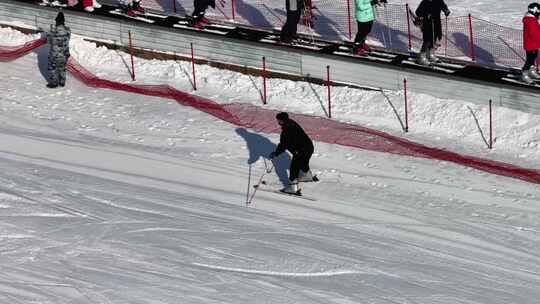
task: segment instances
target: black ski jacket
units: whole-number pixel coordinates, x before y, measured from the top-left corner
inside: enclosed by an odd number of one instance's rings
[[[415,13],[417,17],[421,17],[425,19],[433,18],[434,21],[440,23],[441,19],[441,12],[444,12],[447,16],[449,13],[449,9],[444,0],[423,0],[419,5]]]
[[[277,156],[287,150],[294,155],[302,154],[309,152],[313,153],[314,148],[313,143],[309,137],[297,122],[289,118],[282,126],[282,131],[280,137],[280,142],[277,147],[275,153]]]
[[[441,12],[444,12],[447,16],[450,12],[444,0],[422,0],[417,9],[415,13],[418,18],[421,18],[421,25],[424,36],[430,36],[434,40],[440,40],[442,36]]]
[[[286,10],[289,11],[299,11],[297,10],[303,11],[305,7],[305,5],[304,0],[286,0]]]
[[[215,0],[195,0],[194,2],[194,6],[197,7],[203,7],[205,9],[209,6],[210,6],[215,9]]]

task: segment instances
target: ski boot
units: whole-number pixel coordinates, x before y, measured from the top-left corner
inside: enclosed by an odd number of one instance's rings
[[[299,182],[314,182],[318,181],[318,180],[317,176],[313,175],[310,169],[309,171],[304,173],[301,170],[300,175],[297,180]]]
[[[298,182],[299,181],[295,180],[291,182],[290,183],[290,184],[284,188],[280,190],[282,192],[287,194],[296,195],[301,195],[301,192],[298,186]]]
[[[367,54],[365,47],[364,49],[365,44],[363,45],[356,43],[355,43],[353,47],[353,55],[358,56],[366,56]]]
[[[530,78],[534,80],[538,80],[540,79],[540,75],[537,70],[535,66],[534,66],[529,69],[529,74]]]
[[[532,84],[534,81],[530,74],[530,70],[523,70],[521,74],[520,79],[521,81],[528,84]]]
[[[364,43],[362,47],[365,51],[369,53],[370,51],[371,53],[371,48],[366,44],[368,43]]]
[[[436,56],[435,51],[435,49],[431,49],[428,53],[427,59],[428,57],[429,62],[433,63],[437,63],[440,62],[440,59]]]
[[[144,14],[145,12],[144,8],[140,5],[141,0],[133,0],[131,5],[131,9],[135,11],[136,12]]]
[[[425,66],[429,66],[430,64],[430,62],[425,52],[421,52],[418,56],[416,62],[417,64]]]

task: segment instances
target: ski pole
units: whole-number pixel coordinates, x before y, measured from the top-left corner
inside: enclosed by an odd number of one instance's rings
[[[260,177],[257,184],[255,185],[254,186],[255,189],[249,198],[246,202],[246,206],[248,206],[251,204],[254,197],[257,192],[258,189],[263,182],[263,178],[268,174],[271,173],[274,167],[273,162],[272,163],[270,166],[268,166],[265,159],[263,159],[264,161],[265,167],[265,171]]]

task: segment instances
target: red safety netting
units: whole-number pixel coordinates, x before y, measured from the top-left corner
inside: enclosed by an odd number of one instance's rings
[[[359,148],[368,150],[414,157],[419,157],[447,161],[495,174],[515,178],[534,183],[540,183],[540,172],[503,163],[464,155],[439,149],[423,146],[389,134],[355,125],[343,123],[324,118],[302,115],[292,115],[316,141]],[[104,88],[172,99],[184,105],[193,107],[235,125],[252,129],[260,132],[277,133],[279,129],[275,122],[275,111],[247,104],[230,104],[220,105],[208,99],[186,93],[165,85],[143,85],[125,84],[98,78],[80,65],[74,60],[70,58],[69,71],[82,82],[93,87]]]
[[[85,84],[92,87],[102,88],[116,90],[145,95],[173,99],[183,105],[193,107],[233,124],[241,124],[240,120],[229,112],[225,110],[222,106],[210,100],[192,95],[175,89],[167,85],[144,85],[126,84],[103,79],[99,78],[83,67],[71,57],[68,62],[68,71]]]
[[[473,17],[463,16],[443,18],[443,38],[437,51],[438,55],[467,60],[473,59],[478,63],[486,65],[519,68],[523,65],[523,59],[525,55],[522,45],[522,31],[505,27]],[[207,15],[210,19],[269,30],[280,30],[286,18],[285,0],[216,0],[216,9],[209,9]],[[388,49],[401,52],[418,51],[422,42],[420,30],[412,24],[407,13],[407,5],[389,4],[385,6],[378,6],[376,10],[377,19],[370,37],[370,42]],[[354,15],[354,0],[312,0],[313,6],[312,13],[315,17],[313,29],[301,24],[298,32],[331,41],[349,41],[354,39],[357,27]],[[193,0],[143,0],[142,5],[149,9],[172,14],[184,15],[193,13]],[[101,0],[105,3],[114,4],[119,0]],[[413,12],[417,7],[409,7]],[[471,28],[473,38],[471,43]]]
[[[0,46],[0,61],[4,62],[8,61],[12,61],[29,53],[33,50],[47,43],[47,39],[40,39],[32,41],[26,43],[22,46],[10,47]]]
[[[480,170],[499,175],[511,177],[534,183],[540,184],[540,171],[522,168],[508,164],[464,155],[440,149],[427,147],[407,140],[378,131],[355,125],[343,123],[319,117],[295,114],[291,115],[303,126],[307,133],[317,141],[359,148],[368,150],[414,157],[418,157],[448,161]],[[186,93],[166,85],[146,85],[126,84],[98,78],[79,64],[71,57],[68,63],[68,69],[75,77],[88,86],[122,91],[152,96],[172,99],[183,105],[192,107],[235,125],[253,129],[260,132],[277,133],[279,129],[274,120],[275,111],[247,104],[231,104],[221,105],[211,100]],[[0,57],[9,60],[15,60],[47,42],[43,39],[39,39],[18,47],[0,47]]]

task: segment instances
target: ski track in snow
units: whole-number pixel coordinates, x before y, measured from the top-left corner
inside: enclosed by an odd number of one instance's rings
[[[254,270],[235,268],[224,267],[215,265],[209,265],[197,263],[193,263],[192,265],[213,270],[251,274],[272,276],[285,277],[326,277],[346,275],[355,274],[362,274],[367,272],[365,272],[350,270],[335,270],[319,272],[305,273],[292,273],[269,271],[264,271]]]
[[[304,185],[304,192],[319,199],[316,203],[260,192],[251,207],[245,207],[248,174],[254,182],[265,170],[260,158],[275,146],[278,136],[250,133],[242,138],[234,127],[194,110],[163,99],[89,88],[69,78],[66,88],[46,91],[42,73],[44,56],[41,50],[11,63],[0,63],[0,142],[0,303],[86,304],[105,303],[295,303],[451,304],[460,303],[489,304],[536,304],[540,294],[540,191],[539,186],[439,161],[404,157],[318,143],[311,163],[322,179],[321,183]],[[277,174],[268,175],[268,183],[277,186],[290,161],[285,154],[276,162]],[[536,117],[506,112],[524,119],[519,122],[534,124]],[[82,57],[93,60],[84,46],[75,46]],[[109,78],[122,74],[111,64]],[[219,97],[221,92],[208,89],[207,93]],[[160,68],[148,63],[148,71]],[[492,157],[505,159],[505,152]],[[212,77],[201,70],[202,77]],[[104,50],[91,51],[98,55]]]

